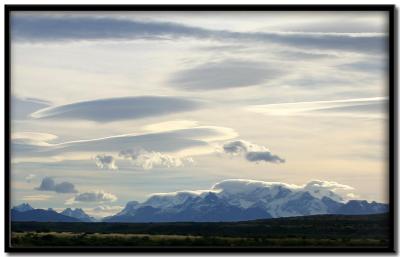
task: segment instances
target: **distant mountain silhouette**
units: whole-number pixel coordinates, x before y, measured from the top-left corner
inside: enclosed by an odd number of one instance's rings
[[[35,209],[21,212],[14,209],[12,209],[11,212],[11,220],[14,221],[26,221],[47,222],[80,222],[80,220],[72,217],[70,217],[63,215],[51,210]]]
[[[11,209],[21,212],[23,212],[33,210],[35,209],[30,205],[27,203],[23,203],[21,204],[16,206]]]

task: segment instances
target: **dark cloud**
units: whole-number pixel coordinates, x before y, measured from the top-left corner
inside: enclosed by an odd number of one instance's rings
[[[36,190],[45,191],[53,191],[59,193],[76,193],[78,192],[73,184],[69,182],[66,182],[56,183],[53,178],[48,177],[44,177],[39,187],[36,188]]]
[[[220,62],[216,62],[206,63],[190,69],[179,71],[173,75],[169,82],[172,86],[188,90],[207,90],[253,86],[270,81],[281,76],[283,72],[267,63],[254,62],[241,60],[225,60]]]
[[[139,96],[135,97],[111,98],[80,102],[47,108],[40,110],[32,114],[32,117],[36,118],[59,119],[68,119],[87,120],[99,122],[110,122],[122,120],[135,119],[164,115],[197,109],[200,105],[199,103],[194,101],[176,97],[144,96]]]
[[[315,50],[316,49],[339,50],[353,51],[358,52],[362,51],[370,53],[383,52],[387,49],[387,36],[381,35],[358,34],[358,36],[334,33],[309,33],[305,32],[291,33],[259,32],[235,32],[223,30],[212,30],[189,26],[168,22],[149,22],[90,16],[77,16],[13,15],[11,21],[11,38],[14,40],[35,42],[50,41],[102,40],[149,39],[160,39],[182,37],[189,37],[202,38],[227,41],[247,40],[261,42],[267,42]]]
[[[237,140],[226,143],[222,146],[223,152],[235,156],[244,156],[246,160],[257,163],[262,161],[266,162],[277,163],[284,163],[285,160],[278,156],[271,153],[266,147],[257,145],[243,140]]]

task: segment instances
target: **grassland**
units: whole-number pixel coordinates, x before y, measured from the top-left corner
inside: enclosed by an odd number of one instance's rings
[[[32,222],[12,222],[12,230],[11,243],[12,247],[145,247],[185,247],[189,246],[204,247],[318,247],[379,247],[386,248],[389,244],[389,223],[386,215],[343,216],[339,215],[323,215],[317,216],[286,218],[241,222],[203,223],[184,222],[180,223],[54,223]]]

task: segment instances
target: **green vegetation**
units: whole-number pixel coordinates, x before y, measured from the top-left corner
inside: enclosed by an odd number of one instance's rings
[[[28,222],[12,222],[12,247],[41,247],[52,246],[75,247],[83,246],[110,247],[144,247],[155,246],[166,247],[205,246],[256,247],[388,247],[389,225],[387,215],[380,215],[347,216],[337,215],[328,215],[261,220],[244,222],[210,223],[193,223],[189,222],[175,223],[50,223]]]

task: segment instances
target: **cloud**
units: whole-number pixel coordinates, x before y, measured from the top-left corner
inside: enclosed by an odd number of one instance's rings
[[[281,76],[282,72],[275,66],[265,63],[241,60],[228,60],[230,59],[217,62],[206,63],[195,67],[175,73],[170,80],[169,84],[175,87],[187,90],[215,90],[227,88],[245,87],[258,85],[265,82],[269,82]]]
[[[346,99],[344,100],[321,101],[305,102],[283,103],[276,104],[256,105],[250,106],[246,108],[247,110],[258,113],[268,115],[287,116],[291,116],[295,115],[300,116],[334,116],[368,118],[380,118],[384,117],[385,109],[387,102],[387,97],[375,97],[371,98]]]
[[[284,163],[285,161],[285,160],[276,155],[274,155],[267,151],[264,151],[260,152],[248,152],[246,155],[246,159],[251,162],[258,162],[262,161],[276,163]]]
[[[181,167],[192,164],[194,162],[192,158],[188,157],[180,157],[158,152],[142,150],[135,150],[129,149],[131,150],[125,150],[121,151],[119,155],[124,158],[131,160],[132,164],[136,166],[142,167],[144,169],[151,169],[155,167]]]
[[[13,161],[21,161],[25,160],[34,161],[49,161],[49,159],[55,157],[71,159],[78,158],[84,158],[91,159],[95,153],[100,154],[118,154],[123,150],[135,148],[150,151],[167,153],[168,152],[182,152],[199,148],[204,148],[206,153],[212,153],[214,150],[210,143],[216,141],[228,140],[237,137],[237,133],[232,129],[223,127],[209,126],[199,126],[191,128],[140,134],[128,134],[99,138],[83,140],[71,141],[55,144],[44,141],[36,140],[34,145],[28,143],[33,140],[26,134],[27,138],[20,138],[17,140],[12,140]]]
[[[288,194],[294,196],[298,193],[308,192],[309,194],[318,199],[328,197],[336,201],[342,202],[345,199],[350,199],[348,194],[355,189],[350,186],[331,181],[326,181],[314,180],[302,185],[291,184],[282,182],[277,182],[261,181],[246,179],[227,179],[214,184],[210,189],[200,190],[190,190],[162,193],[157,193],[151,194],[149,198],[143,203],[136,203],[137,205],[148,206],[152,206],[157,209],[159,206],[168,207],[175,206],[186,201],[189,197],[203,197],[211,193],[216,194],[219,198],[226,199],[230,199],[230,204],[250,207],[260,203],[260,200],[268,205],[270,199],[275,197],[280,192],[282,188],[289,190]],[[242,199],[245,201],[237,201],[237,199]]]
[[[54,196],[48,195],[26,195],[28,196],[23,196],[21,199],[21,200],[29,202],[34,201],[46,201],[53,197]]]
[[[79,102],[42,109],[31,114],[32,117],[38,119],[43,119],[80,120],[86,120],[98,122],[110,122],[123,120],[136,119],[165,115],[197,109],[200,105],[199,103],[191,100],[175,97],[149,96],[138,96],[134,97],[110,98]]]
[[[115,162],[115,160],[113,156],[107,155],[101,154],[103,155],[96,155],[95,160],[96,166],[102,169],[117,170],[118,168]]]
[[[21,42],[39,42],[80,41],[117,40],[152,39],[193,38],[235,42],[239,41],[247,41],[267,43],[271,43],[305,49],[340,50],[371,53],[382,53],[387,47],[387,35],[382,33],[339,33],[317,32],[237,32],[226,30],[214,30],[168,22],[158,21],[149,22],[119,18],[111,16],[105,17],[101,17],[94,15],[45,15],[41,14],[37,15],[26,15],[13,15],[11,18],[11,39]]]
[[[25,177],[26,182],[30,183],[30,181],[31,183],[34,178],[35,180],[36,175],[35,174],[29,174],[29,175]]]
[[[266,147],[257,145],[243,140],[235,140],[237,141],[226,142],[222,147],[222,152],[235,156],[242,155],[249,161],[258,163],[262,161],[266,162],[277,163],[284,163],[285,160],[278,156],[271,153]]]
[[[114,195],[110,193],[101,190],[97,190],[95,191],[85,192],[77,194],[77,195],[72,198],[68,199],[65,204],[84,203],[94,202],[98,203],[109,202],[113,202],[117,200],[117,196]]]
[[[29,119],[30,117],[29,115],[34,112],[40,109],[50,106],[51,103],[48,102],[43,100],[31,98],[22,98],[14,96],[11,96],[11,116],[12,120],[20,120]]]
[[[113,215],[121,211],[124,207],[122,206],[115,206],[102,205],[92,208],[85,208],[84,211],[91,216],[104,218],[102,217],[104,217]]]
[[[74,184],[67,182],[56,183],[53,178],[49,177],[44,177],[46,178],[43,178],[41,183],[39,187],[35,188],[36,190],[43,191],[53,191],[59,193],[76,193],[78,192],[75,188]]]

